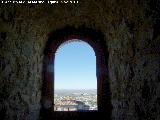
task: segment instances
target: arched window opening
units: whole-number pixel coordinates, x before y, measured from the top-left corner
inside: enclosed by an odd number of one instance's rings
[[[96,58],[95,53],[92,47],[87,43],[77,39],[73,39],[75,40],[70,40],[61,45],[60,45],[55,54],[54,69],[54,111],[94,111],[98,109],[97,104],[97,88],[96,67]]]
[[[111,99],[110,84],[109,80],[108,59],[109,55],[108,50],[105,38],[101,31],[97,30],[94,30],[90,28],[86,28],[83,26],[76,28],[68,26],[67,27],[55,31],[49,34],[49,37],[46,43],[44,51],[43,65],[42,78],[43,78],[42,95],[41,104],[42,102],[41,114],[42,118],[46,120],[46,116],[49,119],[64,120],[65,119],[75,120],[90,119],[92,116],[93,118],[100,117],[110,120],[111,118],[112,105],[111,104]],[[71,41],[73,42],[76,39],[81,40],[91,46],[94,50],[96,58],[96,67],[97,89],[97,110],[88,111],[84,112],[79,111],[65,112],[67,111],[71,111],[70,108],[65,108],[65,109],[64,113],[63,111],[59,112],[58,108],[54,109],[54,100],[55,96],[54,92],[54,86],[56,89],[55,80],[56,82],[55,77],[56,74],[54,69],[55,67],[55,62],[57,51],[58,51],[67,43]],[[86,69],[86,65],[82,68]]]

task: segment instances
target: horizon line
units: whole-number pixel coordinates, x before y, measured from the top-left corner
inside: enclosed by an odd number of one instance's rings
[[[70,88],[72,89],[64,88],[59,88],[57,89],[57,88],[53,90],[80,90],[84,89],[82,90],[86,89],[84,90],[91,89],[98,89],[96,88]]]

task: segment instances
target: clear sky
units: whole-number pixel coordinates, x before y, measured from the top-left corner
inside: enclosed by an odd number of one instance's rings
[[[55,80],[54,85],[55,83],[55,89],[97,89],[96,67],[96,58],[95,53],[93,49],[89,44],[85,42],[74,41],[69,43],[64,44],[56,51],[55,60],[55,69],[54,67],[55,73]]]

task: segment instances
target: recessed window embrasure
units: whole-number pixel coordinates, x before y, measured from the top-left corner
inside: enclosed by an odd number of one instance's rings
[[[99,31],[95,31],[91,29],[85,28],[78,28],[78,29],[71,27],[66,27],[66,28],[58,30],[50,34],[44,51],[43,68],[43,79],[42,100],[42,108],[43,114],[46,117],[54,118],[59,119],[63,118],[64,116],[69,119],[70,119],[70,115],[71,116],[76,119],[85,118],[93,112],[92,116],[107,116],[108,119],[110,119],[111,113],[111,108],[110,87],[109,82],[108,61],[108,50],[104,38],[103,34]],[[82,112],[83,116],[80,111],[72,111],[67,108],[64,113],[63,111],[59,112],[61,110],[55,110],[56,108],[54,107],[55,103],[54,99],[56,98],[55,92],[55,88],[54,87],[56,86],[55,79],[55,71],[54,71],[56,55],[57,50],[61,47],[61,45],[69,41],[74,41],[75,39],[80,40],[90,45],[94,52],[95,52],[96,62],[96,67],[97,97],[97,109],[92,111],[91,113],[86,112]]]

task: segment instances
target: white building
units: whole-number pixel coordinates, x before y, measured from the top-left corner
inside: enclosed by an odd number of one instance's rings
[[[54,111],[83,111],[88,110],[91,108],[87,105],[84,105],[86,104],[80,101],[72,100],[59,100],[61,101],[57,102],[56,103],[54,106]]]

